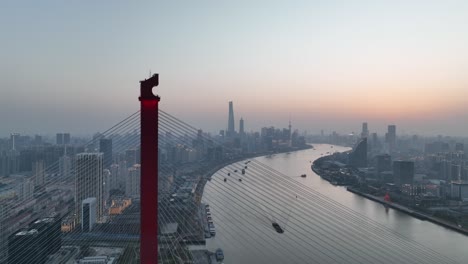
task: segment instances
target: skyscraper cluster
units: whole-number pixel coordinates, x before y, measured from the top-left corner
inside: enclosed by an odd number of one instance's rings
[[[368,125],[367,122],[364,122],[362,125],[361,139],[362,138],[367,138],[369,135]]]

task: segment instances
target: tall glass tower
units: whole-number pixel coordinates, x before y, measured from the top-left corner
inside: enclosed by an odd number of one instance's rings
[[[92,197],[96,198],[97,206],[96,218],[99,220],[103,217],[104,205],[103,174],[103,153],[81,153],[76,155],[75,174],[75,208],[77,215],[77,219],[81,221],[81,207],[83,200]]]
[[[229,103],[229,114],[228,125],[227,136],[234,136],[235,134],[234,114],[233,109],[233,103],[231,100]]]
[[[244,121],[242,117],[239,122],[239,134],[243,135],[244,133]]]

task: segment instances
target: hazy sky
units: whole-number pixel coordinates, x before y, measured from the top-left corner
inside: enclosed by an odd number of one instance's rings
[[[138,109],[139,80],[147,78],[150,71],[160,73],[160,86],[155,90],[162,97],[161,108],[210,132],[227,127],[228,101],[233,100],[237,130],[239,117],[243,117],[248,131],[268,125],[287,126],[289,115],[295,127],[313,132],[321,131],[358,132],[363,121],[368,121],[370,131],[384,132],[388,123],[397,124],[398,132],[468,136],[468,1],[271,1],[75,1],[0,1],[0,137],[12,132],[45,134],[64,130],[77,134],[88,134],[106,129]]]

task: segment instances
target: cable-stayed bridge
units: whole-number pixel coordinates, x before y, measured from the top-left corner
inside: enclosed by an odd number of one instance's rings
[[[242,263],[458,263],[453,260],[420,243],[349,208],[274,168],[244,154],[235,146],[216,136],[212,136],[158,108],[159,97],[153,95],[151,89],[157,85],[157,76],[142,82],[141,108],[82,146],[68,149],[74,160],[66,175],[62,175],[64,158],[43,168],[42,174],[49,175],[44,185],[34,191],[34,195],[20,202],[14,201],[2,202],[2,213],[7,212],[9,221],[0,226],[0,231],[10,236],[1,238],[5,263],[74,263],[79,259],[80,263],[152,263],[207,263],[224,261],[216,248],[227,249],[223,253],[225,263],[240,263],[229,259],[230,254],[245,255]],[[116,153],[111,166],[105,167],[106,152],[102,153],[102,139],[112,139],[111,153]],[[95,248],[109,248],[98,253]],[[118,247],[122,251],[111,251]]]

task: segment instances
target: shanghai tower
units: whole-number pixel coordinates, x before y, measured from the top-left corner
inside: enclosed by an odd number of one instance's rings
[[[233,103],[231,100],[229,103],[229,112],[228,125],[227,136],[231,136],[231,137],[235,135],[234,120]]]

